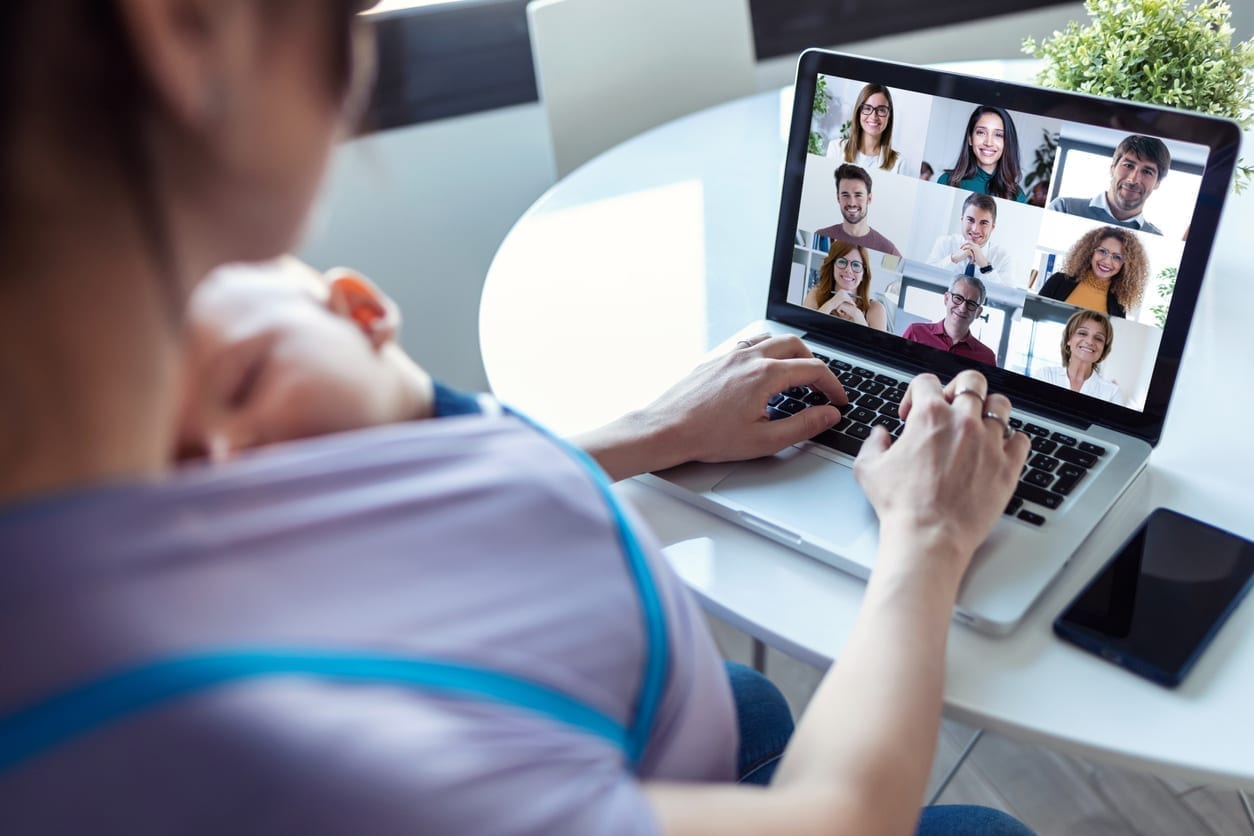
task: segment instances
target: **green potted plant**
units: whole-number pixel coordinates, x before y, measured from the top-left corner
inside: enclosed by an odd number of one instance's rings
[[[1044,206],[1042,193],[1042,202],[1033,202],[1033,193],[1038,184],[1047,185],[1052,174],[1058,148],[1059,134],[1042,128],[1042,141],[1035,151],[1031,166],[1025,170],[1022,183],[1024,189],[1029,195],[1029,204]]]
[[[1090,24],[1082,26],[1075,22],[1038,44],[1032,39],[1025,40],[1024,51],[1043,60],[1045,65],[1035,79],[1039,85],[1198,111],[1234,119],[1244,130],[1254,126],[1254,39],[1233,45],[1230,6],[1217,0],[1086,0],[1085,5]],[[1254,166],[1238,163],[1236,183],[1238,193],[1254,176]]]
[[[825,77],[820,75],[817,82],[812,107],[812,118],[817,119],[827,115],[830,108],[830,101],[827,88],[827,81]],[[808,147],[809,154],[823,155],[826,151],[827,139],[822,133],[812,130],[809,136]]]
[[[1160,302],[1149,308],[1159,329],[1164,328],[1167,315],[1177,276],[1177,267],[1166,267],[1161,270],[1156,277],[1156,292]]]

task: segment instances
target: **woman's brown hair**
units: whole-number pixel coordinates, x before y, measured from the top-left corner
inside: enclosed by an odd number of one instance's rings
[[[869,289],[871,281],[871,269],[867,252],[863,247],[839,240],[833,240],[829,251],[819,269],[819,279],[814,289],[815,296],[820,306],[832,296],[836,287],[834,274],[836,260],[856,250],[863,264],[862,278],[855,292],[855,304],[862,313],[866,314],[870,307]]]
[[[67,164],[86,163],[122,182],[174,310],[181,309],[176,258],[158,192],[148,125],[161,117],[156,97],[140,64],[118,3],[105,0],[6,0],[0,3],[0,243],[12,236],[15,218],[23,209],[27,195],[19,194],[18,161],[13,158],[14,145],[26,114],[35,114],[51,135],[67,138],[62,144]],[[329,38],[327,61],[328,94],[341,100],[347,95],[353,71],[353,24],[356,14],[375,3],[358,0],[324,0]],[[309,14],[307,0],[255,0],[260,14],[276,29],[294,14]]]
[[[890,113],[884,129],[880,136],[879,144],[880,162],[879,168],[889,170],[895,166],[900,156],[899,152],[892,149],[891,143],[895,112],[891,95],[888,88],[878,84],[872,83],[864,86],[860,92],[854,105],[850,135],[844,147],[844,160],[848,163],[853,163],[861,149],[864,134],[861,125],[861,109],[869,97],[877,93],[885,96]]]
[[[1102,241],[1111,238],[1118,240],[1122,246],[1123,267],[1111,280],[1111,288],[1118,302],[1129,314],[1142,300],[1149,271],[1148,256],[1133,232],[1120,227],[1104,226],[1090,230],[1076,241],[1067,253],[1063,271],[1077,281],[1090,271],[1093,256]]]
[[[1065,326],[1061,341],[1061,353],[1064,368],[1068,367],[1071,358],[1069,342],[1082,323],[1088,321],[1095,322],[1103,327],[1105,334],[1104,346],[1101,355],[1093,364],[1094,371],[1098,370],[1101,362],[1105,360],[1113,346],[1114,335],[1111,319],[1105,314],[1087,309],[1077,311],[1070,316]]]

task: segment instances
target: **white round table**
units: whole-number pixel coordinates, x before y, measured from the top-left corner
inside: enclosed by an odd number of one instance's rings
[[[763,93],[680,119],[612,149],[560,181],[521,218],[501,246],[485,283],[480,314],[481,348],[490,383],[498,397],[565,435],[592,428],[646,402],[698,362],[704,353],[765,311],[791,90]],[[1182,687],[1173,691],[1155,686],[1055,639],[1051,620],[1153,506],[1166,505],[1254,539],[1254,445],[1241,435],[1254,416],[1254,397],[1245,364],[1254,356],[1254,275],[1242,256],[1254,224],[1254,194],[1229,199],[1164,433],[1147,470],[1086,542],[1064,574],[1010,637],[992,638],[955,625],[947,659],[946,714],[955,719],[1052,748],[1202,782],[1254,788],[1254,602],[1248,601],[1236,612]],[[820,665],[837,658],[850,632],[864,583],[631,480],[616,489],[642,512],[679,571],[712,613],[787,653]]]

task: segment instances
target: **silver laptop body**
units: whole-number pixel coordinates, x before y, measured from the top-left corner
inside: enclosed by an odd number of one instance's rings
[[[712,353],[731,351],[737,339],[762,333],[798,335],[845,380],[907,379],[924,370],[948,379],[963,368],[977,367],[1015,403],[1014,417],[1050,454],[1036,461],[1043,469],[1056,454],[1066,457],[1055,470],[1032,477],[1062,490],[1061,472],[1075,473],[1073,462],[1090,463],[1059,497],[1046,496],[1052,488],[1025,487],[978,552],[959,594],[956,619],[995,635],[1013,630],[1144,466],[1160,433],[1239,144],[1239,130],[1229,121],[813,50],[800,58],[766,319],[748,324]],[[997,366],[989,366],[901,338],[907,324],[936,318],[937,302],[957,272],[927,263],[946,235],[960,235],[969,190],[918,179],[918,165],[927,158],[938,176],[955,163],[974,109],[991,103],[1016,125],[1022,157],[1049,133],[1058,149],[1047,179],[1047,203],[1079,195],[1085,204],[1114,182],[1113,151],[1127,135],[1155,137],[1171,151],[1171,166],[1159,186],[1173,185],[1171,196],[1150,195],[1142,213],[1158,232],[1133,230],[1153,274],[1141,306],[1112,321],[1114,333],[1110,356],[1123,375],[1118,404],[1032,377],[1057,357],[1064,322],[1080,308],[1040,295],[1047,276],[1063,267],[1069,245],[1090,229],[1107,226],[1103,220],[997,197],[997,223],[991,239],[1018,265],[1004,283],[991,284],[978,337],[996,352]],[[848,573],[868,577],[878,544],[878,521],[854,479],[848,446],[808,441],[767,458],[733,464],[690,464],[643,478],[670,493]],[[892,316],[887,333],[838,319],[803,305],[833,235],[819,235],[842,221],[832,172],[845,161],[840,146],[821,154],[846,136],[864,87],[873,84],[887,88],[893,102],[893,142],[911,168],[871,170],[870,224],[899,250],[901,257],[868,248],[872,294]],[[1174,291],[1153,282],[1175,267]],[[816,94],[827,99],[827,114],[814,107]]]

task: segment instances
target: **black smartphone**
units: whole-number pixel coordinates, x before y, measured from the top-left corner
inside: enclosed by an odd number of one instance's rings
[[[1179,684],[1251,586],[1254,575],[1254,543],[1177,512],[1158,507],[1054,622],[1055,634],[1118,665],[1170,688]]]

